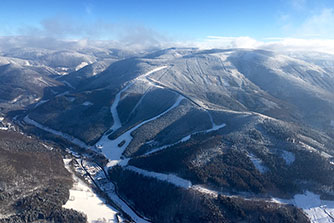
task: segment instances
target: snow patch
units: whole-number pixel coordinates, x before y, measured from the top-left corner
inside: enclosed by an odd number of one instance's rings
[[[295,160],[295,155],[291,152],[290,152],[283,150],[281,156],[284,160],[287,165],[291,165]]]
[[[269,170],[268,169],[268,168],[264,166],[262,160],[256,157],[254,154],[250,153],[249,152],[248,156],[257,170],[261,173],[263,174],[264,173]]]
[[[334,120],[331,120],[330,123],[331,126],[334,127]]]
[[[81,104],[85,106],[89,106],[93,105],[93,103],[89,101],[85,101],[85,102]]]
[[[88,65],[88,63],[86,62],[81,62],[80,64],[76,66],[75,71],[77,71],[82,68]]]
[[[19,95],[19,96],[15,98],[11,101],[9,103],[13,104],[20,100],[23,96],[24,95]]]

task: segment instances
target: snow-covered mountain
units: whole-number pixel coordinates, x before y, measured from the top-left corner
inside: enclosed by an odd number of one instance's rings
[[[317,220],[312,214],[315,209],[307,208],[294,200],[305,191],[310,191],[307,195],[320,196],[319,200],[333,200],[334,168],[333,164],[334,148],[334,61],[330,55],[312,52],[276,52],[261,50],[233,49],[221,49],[203,50],[191,48],[171,48],[148,53],[140,56],[110,49],[37,50],[29,48],[12,50],[1,54],[0,62],[1,106],[3,113],[17,120],[24,130],[72,147],[77,152],[82,153],[83,159],[95,160],[108,171],[108,177],[116,186],[119,195],[129,203],[139,216],[144,216],[154,222],[233,222],[238,221],[263,222],[305,222],[308,218],[291,204],[304,209],[311,220]],[[326,207],[317,212],[325,219],[331,219],[332,206]],[[19,102],[18,106],[8,106]]]

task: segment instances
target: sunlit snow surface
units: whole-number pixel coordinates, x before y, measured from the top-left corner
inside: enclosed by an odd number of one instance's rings
[[[66,204],[62,206],[65,208],[72,209],[77,211],[82,212],[87,215],[88,222],[92,223],[99,222],[117,223],[118,222],[116,214],[117,214],[117,211],[104,203],[103,199],[98,197],[83,181],[74,175],[72,175],[74,180],[74,184],[70,192],[70,197]],[[70,159],[64,159],[65,167],[70,171],[69,165]]]
[[[307,191],[303,194],[296,194],[293,199],[287,200],[282,199],[278,199],[276,198],[272,200],[275,202],[292,204],[302,209],[306,214],[312,223],[330,223],[334,222],[334,201],[322,200],[320,199],[320,195],[315,194],[309,191]]]

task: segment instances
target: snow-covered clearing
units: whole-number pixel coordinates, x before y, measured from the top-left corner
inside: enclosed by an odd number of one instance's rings
[[[70,197],[66,204],[62,206],[65,208],[72,209],[82,212],[87,215],[88,222],[92,223],[95,222],[113,222],[118,223],[117,216],[117,210],[107,205],[103,199],[98,197],[92,190],[89,186],[88,186],[80,179],[73,174],[72,175],[74,180],[74,184],[70,192]],[[72,159],[64,159],[65,166],[70,172],[69,163]]]
[[[86,101],[82,103],[82,105],[86,106],[90,106],[94,104],[93,103],[89,101]]]
[[[131,141],[133,137],[132,138],[131,133],[143,125],[154,120],[159,118],[167,113],[179,105],[184,98],[183,96],[179,96],[175,103],[169,108],[163,112],[156,116],[140,123],[124,133],[120,136],[114,140],[110,140],[107,135],[103,135],[100,140],[95,144],[97,145],[101,145],[102,147],[102,152],[109,160],[108,167],[113,166],[117,164],[121,161],[122,154]],[[125,141],[125,142],[120,148],[118,145],[123,141]]]
[[[24,121],[28,124],[32,125],[45,131],[49,132],[53,134],[61,137],[73,143],[74,144],[79,146],[83,148],[88,148],[88,146],[82,141],[67,134],[50,128],[42,125],[35,121],[29,118],[28,114],[27,116],[24,117]]]
[[[262,160],[255,156],[254,154],[250,153],[249,152],[248,156],[257,170],[261,173],[263,174],[264,173],[269,170],[268,169],[268,168],[263,165]]]
[[[168,174],[158,173],[151,171],[144,170],[133,166],[126,166],[125,169],[133,171],[142,175],[145,176],[157,179],[161,181],[165,181],[174,185],[180,187],[187,189],[191,187],[192,185],[193,184],[189,181],[181,178],[173,174]]]
[[[291,152],[290,152],[283,150],[281,156],[284,160],[287,165],[291,165],[295,160],[295,155]]]
[[[334,201],[329,201],[323,202],[320,200],[320,196],[315,194],[308,191],[304,194],[299,194],[294,196],[294,204],[298,207],[302,208],[309,218],[310,218],[311,222],[323,223],[328,222],[333,222],[334,206]]]
[[[303,194],[296,194],[293,199],[287,200],[275,198],[271,200],[274,202],[289,204],[292,204],[302,209],[306,214],[312,223],[330,223],[334,222],[334,201],[322,200],[320,199],[320,195],[315,194],[309,191],[307,191]]]

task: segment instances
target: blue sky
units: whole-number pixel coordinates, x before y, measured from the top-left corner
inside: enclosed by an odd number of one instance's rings
[[[66,38],[78,38],[105,39],[126,38],[133,34],[140,35],[144,38],[151,35],[178,41],[203,39],[212,36],[234,37],[247,36],[260,40],[271,38],[284,38],[288,37],[299,38],[311,38],[330,39],[334,38],[334,0],[191,0],[154,0],[32,0],[0,0],[0,36],[15,35],[36,35]]]

